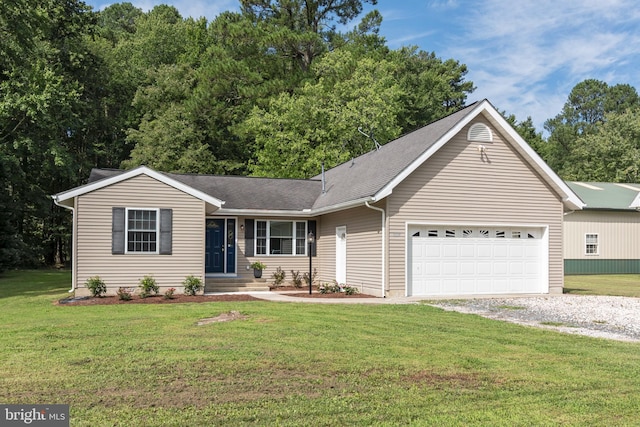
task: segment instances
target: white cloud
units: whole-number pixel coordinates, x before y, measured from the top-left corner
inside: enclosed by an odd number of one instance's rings
[[[632,2],[624,0],[613,1],[559,2],[555,0],[506,2],[499,0],[488,0],[468,9],[468,13],[460,17],[462,32],[448,36],[450,47],[447,54],[470,67],[468,77],[479,89],[471,96],[478,99],[487,97],[499,108],[515,115],[520,121],[531,115],[537,128],[541,132],[544,121],[559,113],[571,89],[579,82],[587,78],[596,78],[611,84],[628,83],[636,87],[639,82],[635,72],[640,55],[636,48],[640,37],[640,15]]]

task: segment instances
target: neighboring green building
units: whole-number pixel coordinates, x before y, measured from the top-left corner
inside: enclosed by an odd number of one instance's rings
[[[582,211],[576,211],[564,214],[564,264],[565,274],[609,274],[640,273],[640,200],[640,184],[585,182],[567,182],[568,186],[587,204]]]

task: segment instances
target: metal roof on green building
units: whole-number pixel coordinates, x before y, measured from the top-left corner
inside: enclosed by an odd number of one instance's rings
[[[582,200],[586,205],[584,209],[624,210],[636,211],[636,208],[631,206],[638,197],[640,193],[640,184],[636,183],[613,183],[591,182],[573,182],[567,181],[566,183]]]

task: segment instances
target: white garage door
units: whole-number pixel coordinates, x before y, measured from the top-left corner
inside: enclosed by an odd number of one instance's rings
[[[548,293],[548,276],[547,272],[548,246],[544,227],[473,227],[451,226],[409,226],[410,238],[408,260],[408,295],[460,295],[526,293]]]

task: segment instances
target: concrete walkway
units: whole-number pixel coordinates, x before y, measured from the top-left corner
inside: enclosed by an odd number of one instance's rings
[[[282,293],[269,291],[270,292],[250,292],[248,294],[256,298],[269,301],[280,302],[286,302],[332,304],[414,304],[426,298],[422,297],[404,297],[382,298],[378,297],[348,298],[315,298],[303,297],[306,293],[308,296],[308,291],[300,291],[286,292],[289,294],[298,292],[301,296],[294,296],[286,295]]]
[[[314,298],[304,297],[308,295],[308,291],[290,291],[282,292],[266,291],[256,292],[208,293],[205,295],[210,295],[241,294],[250,295],[258,299],[276,302],[288,302],[326,304],[414,304],[424,301],[434,301],[486,299],[505,298],[556,297],[563,294],[516,294],[494,295],[458,295],[436,296],[390,297],[382,298],[378,297],[348,298]],[[286,294],[300,294],[300,296],[292,296]],[[317,294],[316,290],[313,294]]]

